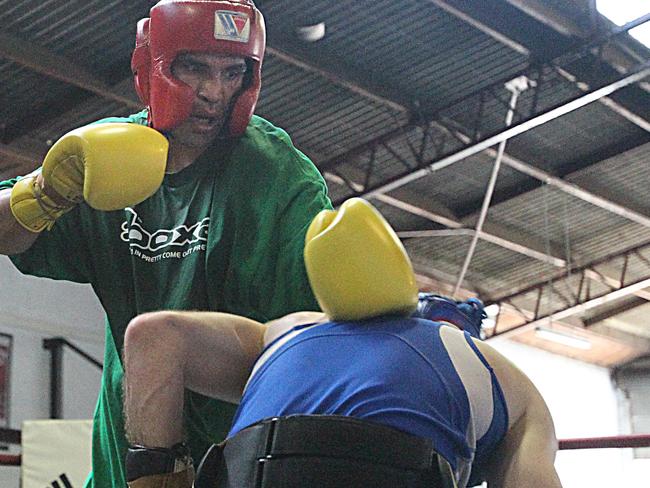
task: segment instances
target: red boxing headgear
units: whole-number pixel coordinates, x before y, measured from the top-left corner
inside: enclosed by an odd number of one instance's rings
[[[237,136],[243,134],[253,114],[261,86],[261,69],[265,46],[265,26],[263,17],[251,0],[162,0],[150,10],[151,17],[140,20],[137,26],[136,43],[131,63],[137,93],[142,101],[148,106],[151,125],[158,130],[168,130],[177,126],[190,116],[195,94],[189,86],[174,77],[171,72],[171,66],[177,55],[183,52],[209,52],[246,58],[252,73],[249,82],[235,100],[226,126],[229,136]]]

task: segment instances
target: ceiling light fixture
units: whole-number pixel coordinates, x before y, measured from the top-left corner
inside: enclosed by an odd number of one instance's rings
[[[326,27],[324,21],[316,24],[298,27],[296,29],[297,36],[302,40],[308,42],[315,42],[322,39],[325,35]]]
[[[647,0],[596,0],[596,6],[597,10],[616,25],[621,26],[650,13],[650,8]],[[630,30],[629,34],[650,49],[650,21]]]
[[[543,327],[535,327],[535,335],[540,338],[560,344],[579,349],[588,350],[592,348],[592,343],[587,339],[566,333],[554,329],[550,329]]]

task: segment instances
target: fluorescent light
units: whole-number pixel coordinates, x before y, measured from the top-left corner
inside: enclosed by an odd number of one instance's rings
[[[596,0],[596,6],[599,12],[615,24],[621,26],[645,15],[650,12],[647,0]],[[647,22],[629,31],[629,34],[634,37],[647,47],[650,47],[650,23]]]
[[[587,339],[579,337],[555,330],[542,327],[536,327],[535,332],[536,336],[546,340],[554,342],[571,347],[585,350],[589,350],[592,346],[591,342]]]

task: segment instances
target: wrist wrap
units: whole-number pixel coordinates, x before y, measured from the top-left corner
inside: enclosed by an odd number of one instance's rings
[[[192,459],[188,447],[185,443],[179,443],[169,448],[147,447],[139,445],[133,445],[129,447],[126,457],[125,466],[127,482],[130,482],[142,477],[163,474],[167,474],[179,472],[187,469],[193,465]]]
[[[37,181],[36,173],[32,173],[18,181],[13,187],[10,198],[10,206],[12,213],[20,225],[29,231],[37,233],[46,229],[50,230],[58,218],[70,210],[75,205],[72,203],[65,205],[57,204],[54,200],[44,193]]]

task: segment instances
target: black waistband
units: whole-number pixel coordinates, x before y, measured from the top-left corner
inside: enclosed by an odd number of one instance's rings
[[[320,487],[375,487],[452,488],[454,484],[450,466],[433,448],[429,440],[411,435],[386,426],[350,417],[315,415],[295,415],[264,420],[241,431],[221,445],[214,446],[201,463],[194,488],[274,488],[300,486],[313,488]]]

